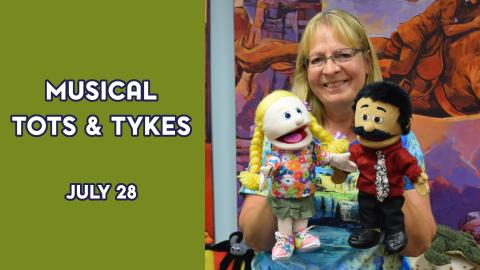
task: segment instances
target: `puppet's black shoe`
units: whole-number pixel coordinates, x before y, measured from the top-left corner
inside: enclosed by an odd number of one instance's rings
[[[404,231],[398,231],[400,232],[391,233],[387,234],[385,238],[385,252],[389,255],[395,254],[403,250],[406,245],[408,241],[406,235]]]
[[[361,229],[360,231],[352,233],[349,238],[348,241],[349,245],[355,248],[357,248],[364,249],[373,247],[377,245],[381,242],[382,238],[382,233],[376,230],[368,229]]]

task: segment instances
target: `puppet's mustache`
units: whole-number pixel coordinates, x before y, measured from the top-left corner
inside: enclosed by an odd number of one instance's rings
[[[354,133],[363,138],[372,141],[382,141],[390,138],[395,136],[389,133],[376,129],[372,130],[374,131],[366,132],[363,127],[354,127],[353,130]]]

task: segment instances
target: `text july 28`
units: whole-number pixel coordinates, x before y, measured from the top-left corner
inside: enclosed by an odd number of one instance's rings
[[[77,200],[82,201],[90,200],[91,201],[103,201],[108,200],[109,193],[112,187],[112,183],[71,183],[68,191],[65,195],[64,198],[69,201]],[[115,185],[115,200],[124,201],[131,201],[135,200],[138,196],[138,190],[136,184],[127,184],[119,183]]]

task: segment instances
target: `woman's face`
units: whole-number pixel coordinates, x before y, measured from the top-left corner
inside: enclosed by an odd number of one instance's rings
[[[309,84],[314,93],[319,99],[326,109],[331,108],[337,108],[345,106],[351,107],[353,101],[358,92],[365,84],[366,75],[370,69],[370,61],[363,52],[358,52],[351,60],[344,62],[334,62],[330,59],[322,66],[309,66],[307,71]],[[329,57],[336,51],[340,49],[350,48],[352,47],[339,41],[335,36],[331,28],[327,26],[319,26],[312,35],[310,47],[309,57],[316,56],[324,56]]]

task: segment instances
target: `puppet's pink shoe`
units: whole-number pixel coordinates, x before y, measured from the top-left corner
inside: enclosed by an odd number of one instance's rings
[[[290,258],[294,250],[294,242],[292,234],[288,236],[280,233],[279,231],[275,232],[276,243],[272,250],[272,260],[276,261],[277,260],[285,260]]]
[[[299,232],[295,233],[295,248],[300,252],[308,252],[316,249],[320,247],[320,242],[319,238],[313,235],[308,232],[314,226],[311,226]]]

